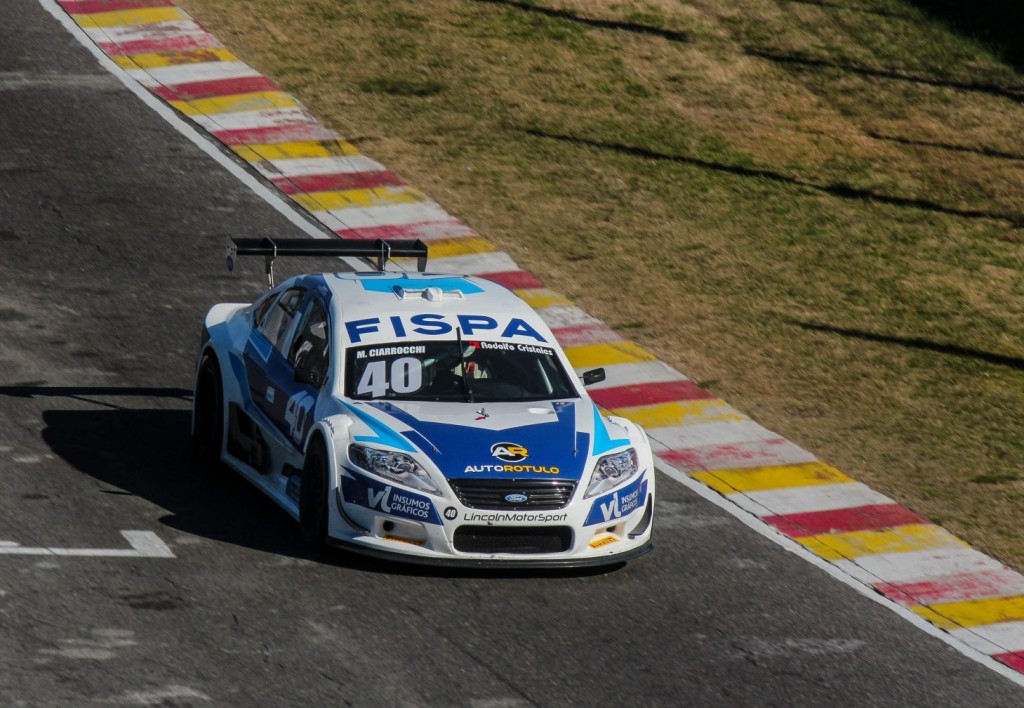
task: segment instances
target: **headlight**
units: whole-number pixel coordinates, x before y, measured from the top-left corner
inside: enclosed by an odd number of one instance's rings
[[[605,456],[599,459],[595,467],[585,498],[597,495],[610,490],[622,484],[638,472],[638,457],[635,449],[630,448],[621,452]]]
[[[403,453],[382,450],[355,444],[350,444],[349,449],[349,459],[356,465],[376,475],[424,492],[439,495],[440,492],[427,473],[412,457]]]

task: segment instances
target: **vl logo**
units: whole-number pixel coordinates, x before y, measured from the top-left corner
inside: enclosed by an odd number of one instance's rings
[[[629,515],[640,507],[646,493],[646,480],[637,486],[635,483],[624,489],[615,492],[610,500],[599,505],[601,513],[605,522]]]
[[[516,462],[524,460],[528,457],[528,449],[515,443],[504,442],[500,442],[491,446],[491,452],[492,456],[500,460],[508,462]]]
[[[390,514],[392,510],[389,503],[392,490],[392,486],[387,486],[383,489],[378,491],[369,487],[367,489],[367,495],[368,503],[370,508],[378,508],[382,511]]]
[[[618,492],[615,492],[612,499],[606,504],[601,504],[600,506],[604,521],[606,522],[613,518],[619,518],[622,516],[622,512],[620,508]]]
[[[616,523],[643,508],[647,495],[648,483],[646,479],[641,479],[608,495],[599,497],[593,504],[586,520],[585,525]]]

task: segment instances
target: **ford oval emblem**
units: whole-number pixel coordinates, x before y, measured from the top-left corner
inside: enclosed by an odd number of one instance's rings
[[[504,498],[506,502],[514,504],[523,503],[529,500],[528,499],[527,495],[522,493],[509,493]]]

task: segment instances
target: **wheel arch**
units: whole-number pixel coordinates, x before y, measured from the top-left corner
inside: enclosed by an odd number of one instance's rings
[[[299,520],[304,542],[314,548],[322,547],[330,539],[336,516],[334,500],[338,483],[338,471],[335,456],[335,447],[329,434],[330,429],[323,421],[319,421],[310,431],[306,437],[303,457],[302,476],[299,494]],[[324,517],[315,516],[313,522],[307,522],[305,515],[311,503],[306,495],[306,487],[312,482],[304,477],[309,473],[310,456],[318,446],[323,450],[321,456],[325,466],[326,486],[323,490],[321,499],[317,494]]]
[[[328,480],[331,492],[339,483],[338,474],[338,462],[337,458],[334,432],[328,423],[324,420],[320,420],[313,427],[307,436],[303,454],[304,459],[308,454],[311,448],[318,440],[323,446],[329,468]]]
[[[192,389],[193,394],[190,432],[194,435],[196,431],[196,411],[199,400],[198,391],[200,375],[205,361],[207,357],[211,357],[217,369],[221,391],[220,395],[222,407],[226,408],[223,404],[223,387],[224,373],[220,359],[215,350],[210,344],[207,336],[200,346],[196,361],[196,366],[193,375]]]

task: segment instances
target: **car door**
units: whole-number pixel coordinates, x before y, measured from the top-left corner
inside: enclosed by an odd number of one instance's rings
[[[255,322],[243,351],[250,396],[253,406],[264,416],[254,416],[258,422],[266,423],[287,436],[289,428],[285,418],[292,385],[293,369],[286,355],[304,303],[309,299],[308,291],[301,287],[293,287],[283,291],[267,309],[261,308],[261,318]]]
[[[328,377],[330,357],[330,334],[328,330],[328,308],[315,291],[305,300],[300,313],[294,335],[287,349],[287,370],[281,379],[275,381],[287,398],[285,403],[282,430],[297,448],[302,449],[316,408],[317,399]]]

